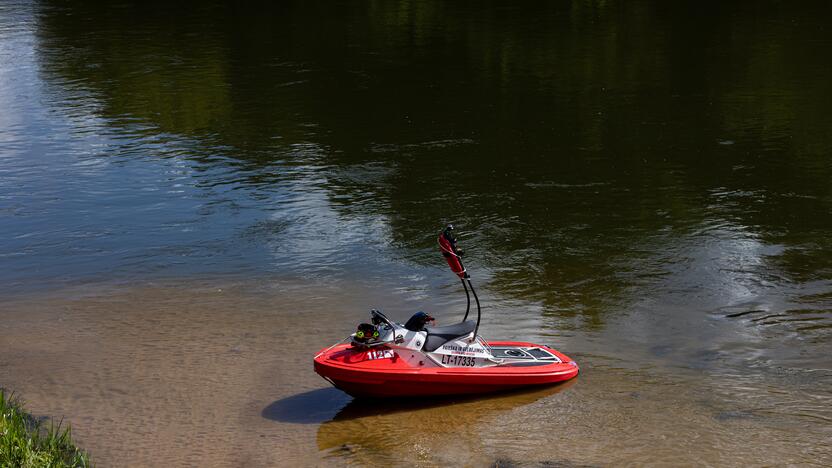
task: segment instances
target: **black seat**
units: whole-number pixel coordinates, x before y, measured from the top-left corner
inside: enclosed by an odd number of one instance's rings
[[[476,322],[472,321],[466,321],[451,325],[438,327],[426,327],[427,337],[423,348],[425,351],[432,352],[450,340],[470,334],[476,327]]]

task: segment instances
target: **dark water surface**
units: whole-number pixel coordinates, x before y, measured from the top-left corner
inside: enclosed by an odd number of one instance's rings
[[[303,2],[239,6],[212,2],[0,2],[0,385],[18,390],[37,413],[63,415],[100,464],[252,465],[357,463],[363,465],[620,464],[832,465],[832,22],[829,2]],[[328,386],[310,370],[313,352],[347,334],[375,306],[402,320],[420,308],[450,322],[465,301],[436,251],[435,235],[445,222],[455,222],[485,304],[485,338],[545,340],[578,360],[584,372],[571,386],[443,404],[362,405]]]

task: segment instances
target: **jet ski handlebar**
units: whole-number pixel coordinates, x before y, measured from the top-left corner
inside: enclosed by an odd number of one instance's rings
[[[380,311],[376,309],[372,309],[370,313],[373,324],[376,325],[383,323],[392,327],[394,326],[394,323],[388,318]]]
[[[457,247],[457,240],[453,236],[452,232],[454,228],[453,224],[448,224],[440,234],[438,240],[439,247],[442,254],[452,271],[461,280],[467,299],[466,309],[463,322],[467,320],[470,311],[471,301],[471,296],[473,294],[477,308],[477,318],[476,327],[474,331],[474,336],[476,338],[481,319],[481,310],[479,300],[468,273],[463,264],[461,258],[464,252]]]

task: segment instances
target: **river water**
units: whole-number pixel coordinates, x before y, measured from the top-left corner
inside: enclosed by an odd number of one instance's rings
[[[0,5],[0,384],[16,391],[35,415],[62,417],[99,466],[266,466],[341,465],[382,466],[831,465],[832,453],[832,83],[830,8],[828,2],[392,2],[302,1],[252,6],[211,2],[89,2],[5,0]],[[564,386],[483,398],[389,403],[354,401],[313,374],[311,360],[316,351],[344,337],[376,307],[401,320],[421,309],[450,324],[464,311],[464,294],[436,250],[436,233],[453,221],[484,305],[483,336],[547,342],[580,362],[582,375]]]

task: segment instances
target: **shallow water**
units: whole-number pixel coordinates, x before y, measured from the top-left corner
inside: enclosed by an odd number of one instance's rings
[[[324,287],[289,281],[255,284],[214,280],[102,290],[99,286],[4,302],[3,352],[0,371],[38,414],[65,415],[78,439],[103,465],[312,465],[354,462],[363,465],[427,466],[442,465],[487,466],[494,463],[536,466],[547,462],[571,465],[644,464],[780,465],[789,463],[822,465],[832,457],[829,446],[832,400],[829,370],[761,365],[712,351],[645,345],[645,351],[623,348],[596,355],[580,340],[544,336],[529,329],[517,335],[552,342],[583,364],[581,376],[565,385],[488,397],[382,403],[356,401],[328,385],[311,371],[311,358],[319,348],[342,337],[351,320],[359,320],[362,304],[386,302],[394,316],[425,302],[406,297],[392,300],[385,292],[351,284]],[[511,325],[488,324],[488,331],[496,336],[513,336]],[[670,356],[691,354],[685,366]]]
[[[658,464],[763,465],[832,463],[832,173],[830,127],[829,7],[825,2],[779,3],[546,2],[517,5],[498,2],[292,2],[247,9],[221,3],[0,2],[0,385],[18,391],[36,414],[63,417],[100,465],[342,465],[585,465]],[[346,335],[375,306],[402,320],[421,308],[449,324],[463,311],[465,298],[437,252],[434,235],[447,222],[455,222],[483,303],[485,338],[534,340],[553,345],[582,364],[578,380],[559,387],[478,399],[367,405],[352,401],[312,373],[311,355]]]

